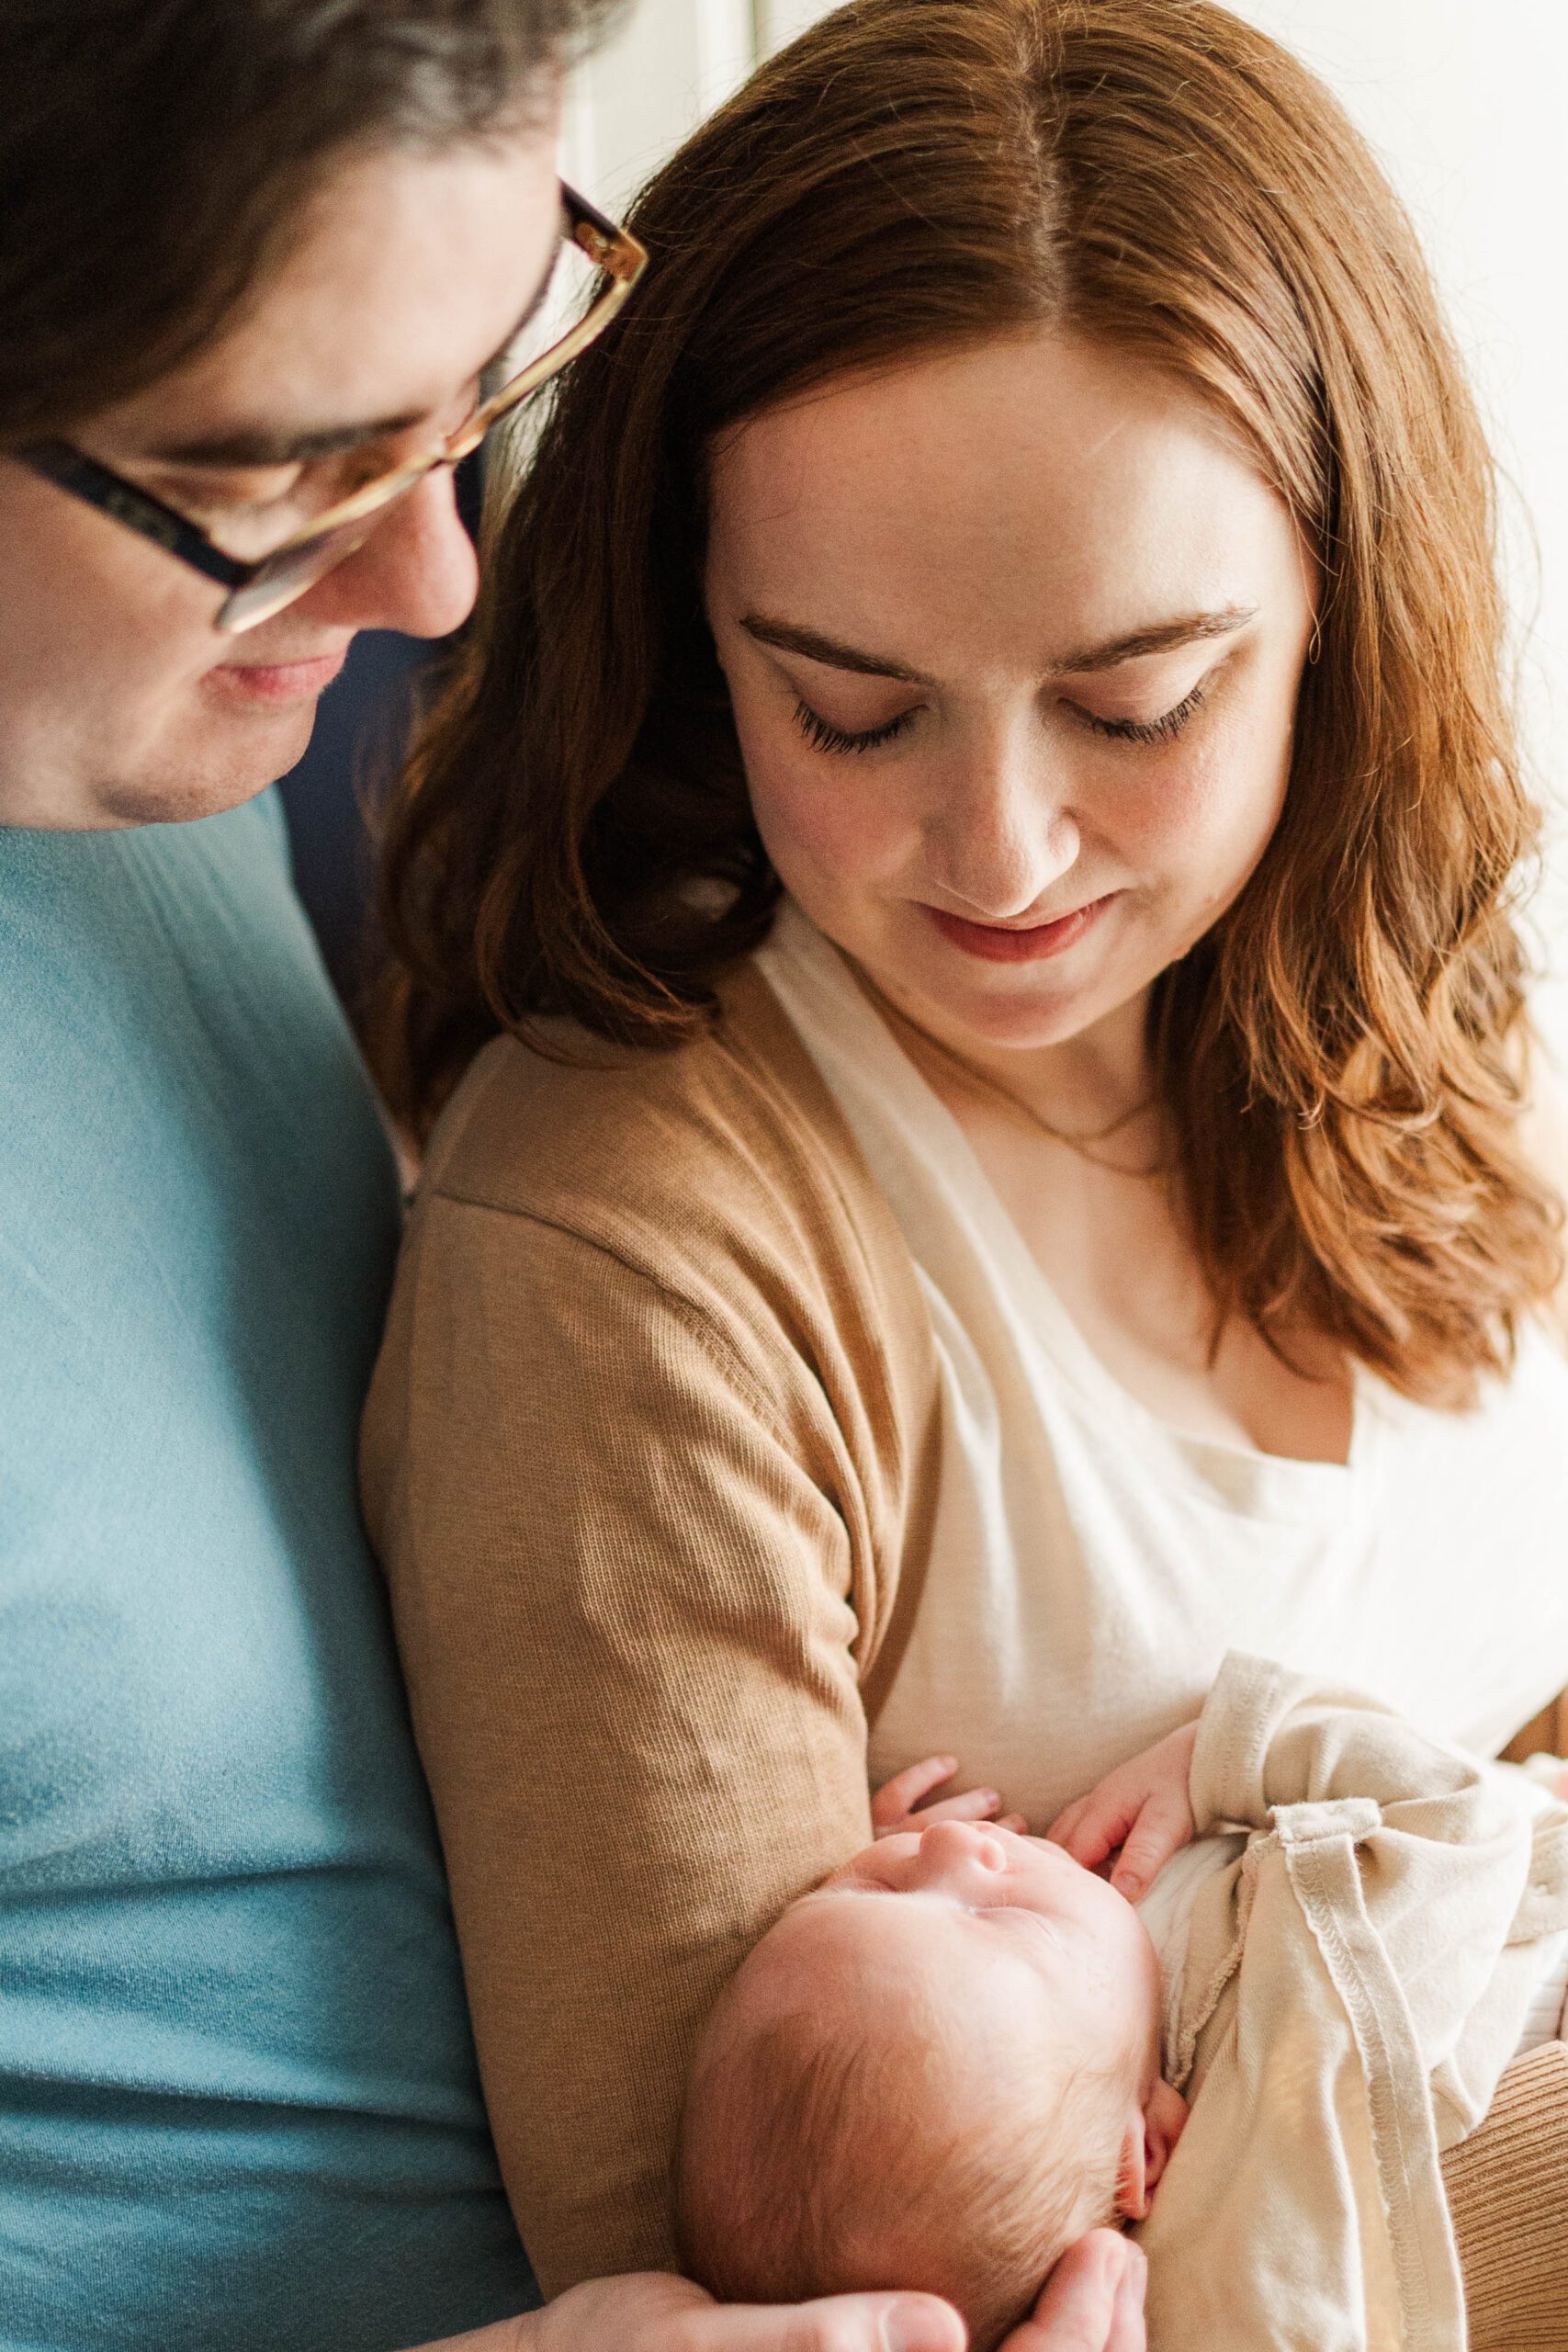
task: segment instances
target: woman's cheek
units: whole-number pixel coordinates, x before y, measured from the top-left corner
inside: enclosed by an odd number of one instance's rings
[[[1140,847],[1148,868],[1161,873],[1187,910],[1183,928],[1191,943],[1235,901],[1255,869],[1275,829],[1284,803],[1285,775],[1277,760],[1255,757],[1245,729],[1234,724],[1170,763],[1156,791],[1141,806],[1140,821],[1145,831]]]
[[[795,889],[804,876],[819,876],[834,888],[883,876],[898,863],[900,830],[870,775],[858,775],[854,758],[799,760],[791,752],[750,750],[741,737],[753,811],[771,860],[787,887]]]

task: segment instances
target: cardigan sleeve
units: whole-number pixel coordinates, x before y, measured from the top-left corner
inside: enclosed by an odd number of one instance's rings
[[[857,1564],[866,1538],[853,1453],[809,1365],[778,1329],[749,1336],[601,1244],[528,1215],[437,1196],[426,1199],[402,1272],[367,1430],[367,1488],[446,1859],[485,2093],[504,2178],[525,2245],[546,2292],[622,2267],[673,2267],[667,2178],[687,2061],[703,2019],[729,1973],[788,1901],[870,1840],[863,1713],[857,1686]]]

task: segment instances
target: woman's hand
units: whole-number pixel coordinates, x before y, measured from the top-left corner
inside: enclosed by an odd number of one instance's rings
[[[964,1792],[926,1805],[922,1800],[954,1778],[958,1760],[951,1755],[938,1755],[911,1765],[896,1776],[873,1796],[871,1814],[876,1839],[904,1832],[919,1831],[941,1820],[995,1821],[997,1825],[1022,1834],[1028,1826],[1021,1814],[1001,1812],[1002,1799],[997,1791],[983,1788]]]
[[[1120,1848],[1110,1883],[1134,1902],[1144,1894],[1170,1856],[1193,1838],[1194,1824],[1190,1791],[1190,1776],[1198,1727],[1196,1722],[1182,1727],[1105,1778],[1093,1791],[1064,1810],[1045,1834],[1088,1868],[1095,1869]]]
[[[668,2274],[636,2274],[590,2282],[570,2290],[545,2310],[423,2348],[423,2352],[964,2352],[966,2331],[952,2307],[931,2295],[886,2292],[858,2294],[788,2307],[719,2307],[696,2285]],[[1008,2338],[1001,2352],[1146,2352],[1143,2315],[1145,2267],[1140,2249],[1118,2233],[1100,2229],[1070,2247],[1055,2269],[1032,2316]]]

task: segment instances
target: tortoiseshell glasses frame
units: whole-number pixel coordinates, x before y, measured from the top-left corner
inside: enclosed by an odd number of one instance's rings
[[[393,504],[440,469],[455,467],[478,447],[495,424],[568,365],[600,334],[626,300],[647,266],[647,251],[636,239],[562,182],[563,240],[604,273],[604,283],[580,317],[551,345],[485,399],[482,393],[465,422],[431,448],[341,498],[261,558],[248,560],[224,548],[206,529],[157,497],[62,440],[35,442],[14,453],[36,472],[158,546],[228,591],[214,623],[225,634],[241,635],[283,610],[364,544]]]

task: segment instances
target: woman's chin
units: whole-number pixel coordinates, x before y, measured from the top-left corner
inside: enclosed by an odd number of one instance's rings
[[[1043,1051],[1072,1043],[1145,993],[1147,984],[1120,985],[1111,978],[1066,978],[1002,967],[994,981],[954,985],[950,974],[922,973],[918,983],[886,989],[916,1022],[958,1051],[996,1052]]]

